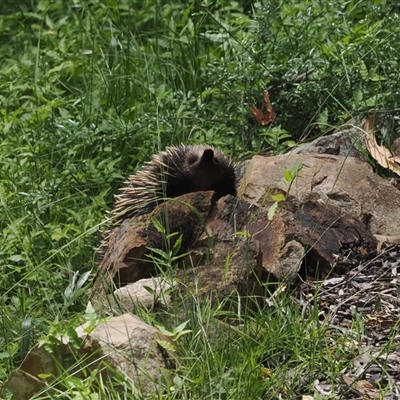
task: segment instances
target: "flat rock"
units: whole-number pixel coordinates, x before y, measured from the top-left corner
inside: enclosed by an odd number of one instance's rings
[[[113,294],[108,296],[110,305],[113,305],[117,312],[123,309],[130,313],[135,306],[142,306],[151,311],[158,304],[164,307],[168,305],[171,301],[171,297],[169,293],[172,288],[176,283],[174,282],[167,282],[163,277],[151,277],[153,278],[141,279],[115,290]]]

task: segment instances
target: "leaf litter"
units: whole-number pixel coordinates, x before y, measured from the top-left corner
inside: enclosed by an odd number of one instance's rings
[[[343,246],[327,278],[322,280],[307,278],[297,288],[296,295],[303,309],[303,315],[309,315],[317,301],[320,322],[327,324],[332,333],[332,337],[339,332],[344,340],[348,342],[349,349],[354,355],[353,366],[341,372],[341,381],[334,387],[331,381],[324,382],[320,380],[314,384],[314,388],[322,398],[329,392],[328,398],[355,399],[400,399],[400,243],[383,243],[378,254],[370,250],[361,239],[350,245]]]

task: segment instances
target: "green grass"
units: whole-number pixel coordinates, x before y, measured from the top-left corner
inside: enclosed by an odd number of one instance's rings
[[[368,109],[386,109],[399,116],[399,27],[398,6],[388,1],[319,1],[303,2],[272,0],[259,2],[208,1],[169,2],[134,0],[12,1],[4,0],[0,3],[0,328],[0,384],[20,363],[24,353],[21,347],[23,321],[32,320],[31,346],[57,324],[78,323],[87,302],[87,290],[74,286],[72,299],[63,292],[77,277],[90,286],[85,273],[96,268],[95,247],[99,244],[101,227],[116,191],[126,177],[154,153],[171,144],[186,143],[209,143],[220,147],[237,160],[265,150],[284,151],[291,140],[323,133],[327,128]],[[339,370],[336,353],[329,348],[324,332],[315,319],[301,319],[297,309],[284,300],[284,305],[246,317],[241,328],[226,330],[220,340],[214,341],[200,326],[217,324],[219,310],[210,305],[198,306],[189,293],[187,301],[196,309],[187,309],[191,333],[182,337],[181,361],[174,386],[164,398],[244,398],[246,392],[254,398],[274,398],[281,392],[291,399],[297,391],[299,379],[287,380],[288,370],[311,381],[324,369],[335,381]],[[263,89],[268,89],[278,118],[270,128],[257,125],[249,109],[252,104],[260,105]],[[290,82],[291,75],[314,69],[301,84]],[[71,398],[91,389],[74,382],[76,393],[57,398]],[[121,394],[105,392],[99,398],[123,398]],[[268,379],[263,379],[260,372],[264,366],[270,370]]]

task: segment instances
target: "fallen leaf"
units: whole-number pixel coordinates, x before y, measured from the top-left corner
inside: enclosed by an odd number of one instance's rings
[[[342,378],[343,382],[364,399],[377,399],[381,398],[379,393],[377,389],[369,382],[365,380],[358,380],[358,381],[345,375],[342,375]]]
[[[400,162],[400,157],[393,155],[390,150],[383,146],[379,146],[376,140],[374,132],[375,120],[374,116],[370,116],[369,118],[365,120],[364,129],[366,133],[365,139],[364,139],[366,147],[372,157],[377,161],[379,165],[383,166],[384,168],[388,168],[398,175],[400,175],[400,165],[397,163]]]
[[[264,126],[269,124],[275,120],[276,115],[274,111],[273,110],[269,97],[268,91],[264,91],[263,93],[265,112],[262,112],[261,110],[254,106],[250,107],[255,117],[256,121],[260,124]]]

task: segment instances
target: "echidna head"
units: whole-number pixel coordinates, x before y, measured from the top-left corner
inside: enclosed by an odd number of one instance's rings
[[[205,149],[201,148],[197,149],[196,148],[192,149],[198,151],[193,151],[188,154],[187,159],[188,168],[194,170],[203,168],[207,168],[214,164],[219,164],[219,162],[214,155],[214,148],[207,148]]]
[[[192,180],[192,186],[191,191],[203,191],[212,190],[216,192],[218,198],[228,194],[236,195],[235,182],[235,168],[230,159],[221,152],[211,147],[203,146],[193,146],[188,153],[186,158],[187,164],[186,168]]]

